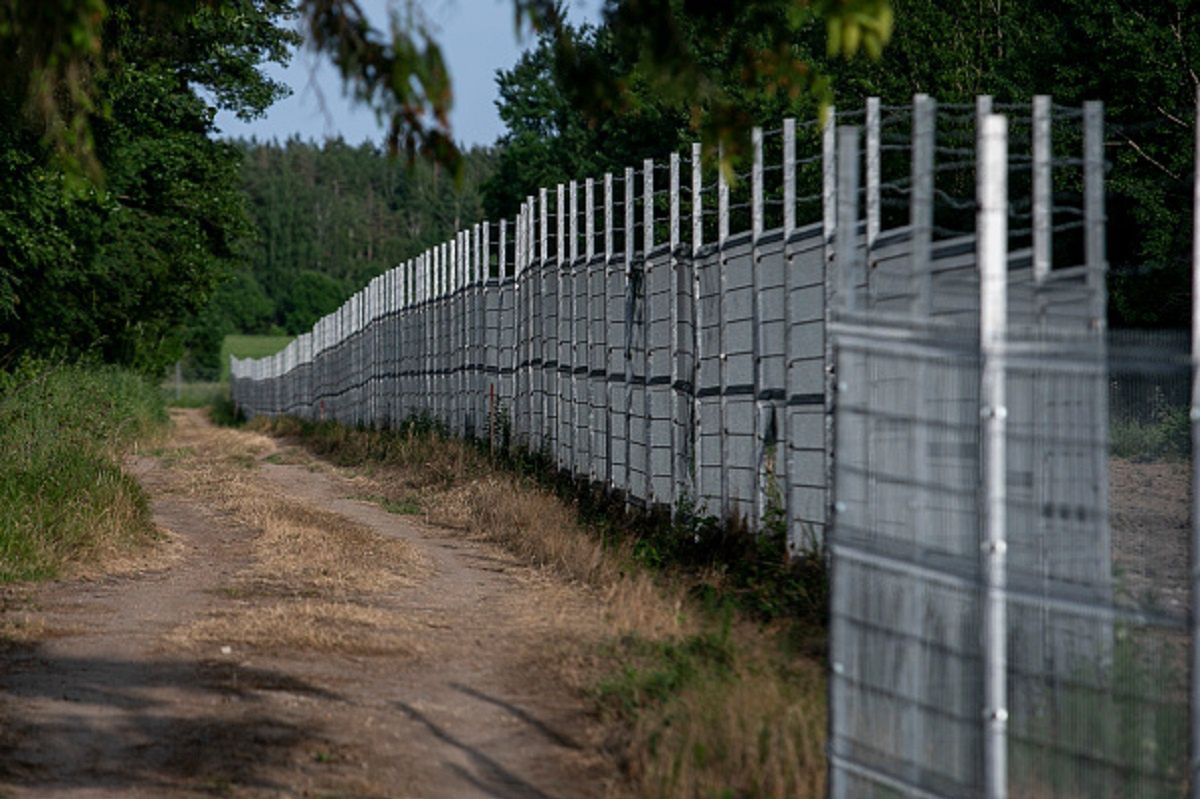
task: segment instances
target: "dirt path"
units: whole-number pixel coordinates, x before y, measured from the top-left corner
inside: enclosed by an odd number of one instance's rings
[[[171,539],[151,560],[123,576],[66,581],[30,590],[22,613],[40,637],[0,652],[0,797],[137,796],[586,797],[614,793],[611,763],[599,753],[601,732],[582,701],[544,668],[558,644],[579,632],[578,621],[598,613],[594,599],[517,563],[497,549],[356,499],[363,487],[292,449],[248,433],[215,430],[196,411],[176,414],[176,427],[160,458],[139,458],[132,467],[152,496],[154,517]],[[341,539],[306,541],[301,532],[344,527],[347,541],[368,542],[368,553],[324,553]],[[231,486],[262,503],[234,501]]]

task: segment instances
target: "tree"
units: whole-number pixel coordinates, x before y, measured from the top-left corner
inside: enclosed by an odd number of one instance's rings
[[[536,47],[524,53],[511,70],[498,72],[498,110],[507,130],[500,139],[496,172],[484,186],[485,210],[490,219],[514,217],[522,201],[542,188],[585,175],[598,175],[640,162],[643,157],[657,156],[681,143],[689,128],[688,111],[681,105],[653,95],[641,84],[630,85],[629,94],[636,99],[625,113],[593,120],[578,110],[574,84],[558,62],[556,38],[543,33]],[[629,77],[632,67],[615,52],[607,29],[586,27],[579,29],[567,28],[562,34],[571,40],[570,47],[578,57],[590,60],[606,71],[605,81]]]
[[[297,335],[309,330],[318,319],[335,310],[345,301],[349,293],[340,282],[325,274],[311,270],[302,270],[291,283],[287,294],[282,300],[280,309],[284,322],[284,327],[289,334]]]
[[[292,35],[277,24],[286,17],[286,5],[268,0],[233,8],[201,6],[188,17],[145,15],[136,0],[112,3],[98,33],[104,41],[105,67],[92,73],[91,97],[111,109],[88,130],[93,155],[104,168],[104,182],[79,184],[42,140],[38,126],[20,113],[22,94],[0,94],[0,249],[0,285],[10,285],[8,306],[0,307],[0,352],[95,357],[156,372],[180,354],[185,322],[204,306],[220,281],[235,271],[250,231],[238,179],[239,152],[233,146],[210,139],[213,109],[197,95],[196,85],[209,89],[220,104],[244,114],[258,113],[285,90],[256,71],[263,54],[285,54]]]

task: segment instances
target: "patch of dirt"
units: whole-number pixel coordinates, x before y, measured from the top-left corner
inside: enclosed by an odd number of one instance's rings
[[[1109,464],[1110,520],[1113,541],[1114,567],[1119,599],[1149,610],[1155,610],[1179,616],[1187,613],[1189,600],[1188,573],[1190,558],[1190,463],[1166,461],[1142,463],[1113,457]]]
[[[0,720],[0,797],[278,796],[583,797],[620,793],[615,764],[603,754],[603,728],[551,664],[576,638],[592,635],[602,604],[588,592],[531,569],[494,546],[354,498],[364,487],[335,468],[317,468],[301,450],[252,433],[214,428],[199,411],[182,411],[160,458],[140,457],[129,466],[151,495],[154,515],[169,543],[113,572],[6,591],[0,602]]]

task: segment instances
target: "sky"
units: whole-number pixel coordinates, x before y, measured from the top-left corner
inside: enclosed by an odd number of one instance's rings
[[[427,0],[422,5],[428,20],[436,27],[443,54],[448,63],[455,96],[451,122],[455,139],[467,146],[492,143],[504,131],[494,102],[497,97],[495,78],[497,69],[510,69],[522,51],[534,43],[528,31],[520,41],[514,28],[512,0]],[[265,72],[292,87],[292,95],[269,108],[265,116],[247,123],[222,110],[215,119],[222,136],[283,140],[294,134],[317,140],[339,135],[353,145],[366,140],[382,144],[387,122],[377,122],[374,112],[345,98],[338,73],[329,63],[301,46],[287,68],[267,64]],[[600,0],[566,0],[572,22],[598,21]],[[389,1],[395,3],[401,0],[362,0],[361,6],[378,29],[387,30]]]

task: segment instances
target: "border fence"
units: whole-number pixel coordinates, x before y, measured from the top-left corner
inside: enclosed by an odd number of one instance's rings
[[[285,414],[379,427],[426,415],[459,435],[541,453],[561,470],[647,508],[693,502],[702,511],[758,527],[778,511],[793,550],[826,546],[831,566],[830,796],[1200,797],[1195,749],[1200,740],[1196,571],[1198,411],[1195,359],[1198,332],[1143,333],[1107,330],[1103,105],[1066,108],[1039,96],[1029,105],[942,105],[920,94],[909,107],[869,100],[864,109],[752,133],[749,171],[728,175],[699,148],[595,179],[565,183],[528,198],[515,219],[477,225],[380,276],[274,358],[232,361],[232,398],[249,415]]]

